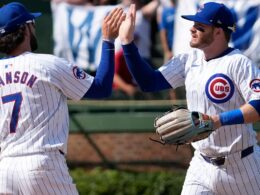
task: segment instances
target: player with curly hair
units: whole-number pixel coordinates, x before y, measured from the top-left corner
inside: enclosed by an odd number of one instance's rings
[[[50,55],[33,53],[37,48],[37,40],[35,34],[35,19],[39,17],[42,13],[30,13],[21,3],[13,2],[0,7],[0,52],[5,53],[7,56],[0,60],[0,194],[12,194],[16,195],[21,194],[31,195],[52,194],[69,195],[78,194],[75,186],[69,174],[65,158],[69,129],[69,120],[67,103],[67,99],[78,100],[85,97],[90,98],[102,98],[107,97],[111,94],[114,70],[114,45],[113,41],[118,35],[119,24],[124,20],[125,16],[121,8],[116,8],[107,15],[103,21],[102,28],[103,39],[102,54],[102,58],[95,77],[90,76],[77,66],[63,59]]]

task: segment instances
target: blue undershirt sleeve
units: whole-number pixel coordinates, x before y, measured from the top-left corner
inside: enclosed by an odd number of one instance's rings
[[[143,92],[153,92],[171,88],[171,86],[159,70],[155,70],[148,64],[143,60],[139,53],[137,48],[134,43],[134,42],[131,43],[126,45],[122,45],[125,59],[129,70]]]
[[[103,41],[102,45],[102,49],[101,60],[97,70],[96,75],[89,89],[83,97],[86,98],[104,98],[110,96],[112,92],[112,88],[114,72],[114,43],[112,43],[107,41]]]

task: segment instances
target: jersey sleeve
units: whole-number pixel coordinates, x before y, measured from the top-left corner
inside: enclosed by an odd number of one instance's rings
[[[90,87],[92,83],[94,78],[90,75],[89,75],[83,70],[77,66],[72,64],[61,58],[55,58],[54,60],[54,64],[50,66],[47,66],[47,70],[48,80],[60,90],[61,90],[64,95],[73,100],[80,100]]]
[[[242,95],[246,102],[248,102],[252,100],[260,100],[260,72],[258,67],[247,58],[245,57],[240,60],[236,67],[237,70],[231,72],[233,72],[234,73],[233,78],[234,78],[236,83],[238,83],[238,87]]]
[[[165,78],[174,89],[178,87],[183,86],[185,83],[185,65],[187,61],[188,57],[188,54],[181,54],[179,55],[178,55],[173,58],[165,64],[159,68],[159,70]]]

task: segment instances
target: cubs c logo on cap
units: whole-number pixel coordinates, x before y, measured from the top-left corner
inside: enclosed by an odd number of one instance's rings
[[[260,79],[253,79],[250,83],[250,88],[255,92],[260,92]]]
[[[215,74],[208,79],[210,80],[207,81],[205,89],[207,97],[213,102],[216,103],[224,103],[231,99],[234,93],[234,85],[232,81],[229,77],[224,74],[218,73],[220,74]]]
[[[78,79],[82,79],[82,80],[86,78],[86,73],[83,71],[85,70],[83,70],[77,66],[74,66],[73,69],[73,73],[77,80]]]

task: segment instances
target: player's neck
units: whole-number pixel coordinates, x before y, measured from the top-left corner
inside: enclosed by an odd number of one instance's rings
[[[6,55],[11,56],[18,56],[26,52],[31,52],[31,47],[29,43],[25,41],[24,41],[9,53]]]
[[[219,56],[228,48],[228,44],[224,43],[226,44],[218,44],[217,46],[213,44],[208,47],[202,49],[204,53],[205,59],[207,61],[208,61],[217,57],[218,56]]]

